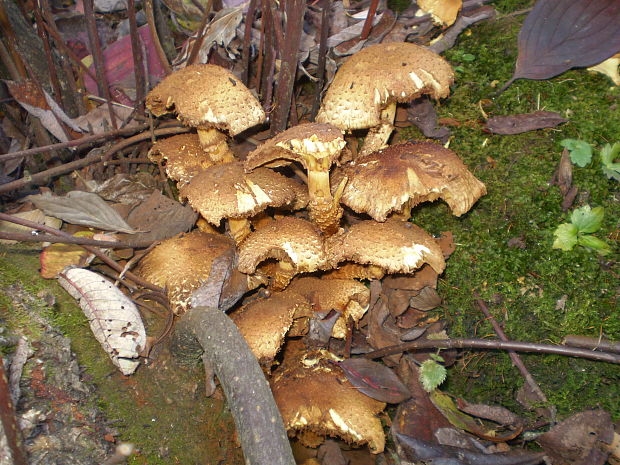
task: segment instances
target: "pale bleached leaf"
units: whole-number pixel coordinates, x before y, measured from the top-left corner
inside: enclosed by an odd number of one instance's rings
[[[71,191],[64,197],[54,196],[48,193],[28,196],[27,199],[31,201],[46,214],[63,220],[68,223],[83,225],[110,231],[115,231],[129,233],[135,233],[136,231],[130,227],[116,211],[112,208],[97,194],[80,191]]]
[[[109,281],[96,273],[80,268],[67,269],[58,275],[59,283],[70,295],[76,299],[89,321],[94,335],[115,364],[125,376],[131,374],[136,370],[139,363],[138,357],[146,345],[146,335],[144,326],[137,308],[132,301]]]

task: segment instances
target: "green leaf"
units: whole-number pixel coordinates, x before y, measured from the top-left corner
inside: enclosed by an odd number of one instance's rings
[[[592,233],[599,230],[604,216],[604,207],[597,207],[593,209],[587,205],[574,210],[571,216],[571,222],[577,229],[579,233]]]
[[[467,53],[464,53],[461,57],[462,61],[467,62],[472,62],[476,59],[475,55]]]
[[[585,167],[591,161],[592,157],[592,148],[590,144],[584,141],[576,139],[564,139],[559,143],[564,147],[568,149],[570,153],[570,158],[573,164],[575,164],[580,167]]]
[[[565,251],[570,251],[577,243],[577,228],[573,224],[569,223],[560,224],[554,232],[555,240],[553,244],[553,248],[561,249]]]
[[[583,246],[597,251],[599,254],[604,255],[611,253],[611,248],[608,243],[596,237],[589,235],[580,235],[578,238],[578,243]]]
[[[613,146],[609,144],[606,144],[601,151],[601,158],[602,168],[603,172],[608,178],[613,179],[620,181],[620,163],[613,162],[616,158],[620,157],[620,142],[616,142]]]
[[[423,362],[420,367],[419,374],[419,379],[425,391],[431,392],[437,388],[446,378],[446,368],[442,365],[431,359],[430,359]]]

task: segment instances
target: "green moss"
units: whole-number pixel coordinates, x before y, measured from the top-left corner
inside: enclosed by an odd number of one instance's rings
[[[620,341],[620,320],[617,313],[617,273],[611,264],[592,251],[577,246],[571,253],[552,249],[553,230],[569,216],[560,209],[562,198],[557,187],[548,185],[561,155],[560,141],[567,137],[583,139],[599,147],[607,142],[620,141],[620,91],[606,77],[583,70],[574,70],[547,81],[517,81],[502,95],[495,97],[496,89],[511,77],[517,53],[516,37],[522,19],[509,18],[473,28],[446,56],[460,69],[452,96],[438,108],[439,117],[456,119],[451,146],[487,186],[489,192],[467,215],[455,219],[444,204],[437,203],[421,206],[413,211],[413,221],[434,233],[451,229],[458,245],[440,282],[440,293],[446,299],[447,310],[442,316],[450,322],[452,337],[495,337],[492,329],[474,303],[476,291],[484,299],[496,302],[491,309],[510,337],[517,340],[559,343],[567,334],[580,334],[597,337],[601,334]],[[616,419],[620,418],[620,370],[614,365],[556,356],[526,355],[526,364],[549,398],[563,415],[599,404],[609,410]],[[515,406],[514,395],[523,382],[505,353],[487,353],[467,357],[467,362],[450,371],[447,389],[475,400]],[[617,182],[607,179],[600,171],[600,160],[597,153],[591,165],[585,168],[574,167],[573,184],[580,188],[577,203],[604,207],[606,214],[603,227],[597,236],[606,239],[618,254],[617,234],[620,211]],[[512,136],[493,135],[483,131],[484,119],[478,104],[482,99],[483,109],[491,115],[527,113],[540,109],[555,111],[568,118],[570,122],[560,127]],[[508,240],[520,237],[526,244],[525,249],[508,247]],[[566,294],[567,298],[564,309],[556,309],[556,302]],[[465,54],[474,55],[473,61],[462,60]]]

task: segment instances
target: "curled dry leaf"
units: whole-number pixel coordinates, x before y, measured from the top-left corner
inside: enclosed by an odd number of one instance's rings
[[[54,196],[48,193],[28,196],[27,199],[31,201],[46,214],[63,220],[69,223],[93,227],[109,231],[114,231],[130,233],[136,232],[122,219],[120,215],[101,198],[97,194],[78,191],[71,191],[64,197]]]
[[[568,121],[555,112],[541,111],[524,114],[517,114],[505,116],[495,116],[488,119],[485,128],[489,132],[502,135],[512,135],[539,129],[555,127]]]
[[[139,363],[137,359],[145,347],[146,339],[145,329],[139,313],[132,301],[109,281],[96,273],[84,269],[72,268],[59,274],[58,279],[61,286],[73,297],[77,300],[88,319],[94,335],[115,364],[125,376],[131,374],[136,370]]]

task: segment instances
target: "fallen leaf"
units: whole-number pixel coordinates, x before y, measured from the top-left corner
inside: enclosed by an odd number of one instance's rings
[[[514,74],[504,88],[518,78],[537,79],[548,79],[575,67],[588,67],[604,61],[620,50],[620,35],[617,28],[620,23],[620,3],[616,0],[538,0],[524,22],[519,34],[518,45],[519,51]]]
[[[68,223],[88,226],[105,230],[132,233],[136,232],[125,222],[117,212],[113,209],[100,197],[96,194],[79,191],[71,191],[64,197],[54,196],[48,193],[28,196],[27,199],[31,201],[47,215],[62,219]]]
[[[54,278],[63,270],[69,266],[83,266],[90,254],[87,250],[80,246],[75,244],[71,244],[55,243],[43,249],[39,257],[41,266],[40,273],[41,277],[48,279]],[[94,233],[90,231],[79,231],[72,236],[79,237],[92,238]]]
[[[434,288],[427,286],[422,289],[418,295],[411,297],[410,302],[411,307],[418,310],[424,311],[428,311],[433,309],[442,304],[442,299]]]
[[[437,114],[433,105],[429,98],[423,97],[415,100],[407,105],[408,121],[419,129],[427,138],[437,139],[443,143],[447,142],[450,136],[451,132],[447,127],[439,126],[438,128]]]
[[[363,358],[350,358],[336,364],[342,369],[346,376],[353,386],[366,395],[382,402],[397,404],[411,397],[411,393],[394,372],[392,369],[380,363]]]
[[[115,364],[125,376],[131,374],[136,370],[139,363],[138,357],[145,347],[146,341],[146,334],[139,312],[132,301],[109,281],[96,273],[78,268],[72,268],[59,274],[58,279],[61,286],[73,297],[78,301],[89,322],[94,335]]]
[[[45,215],[41,210],[37,209],[24,212],[14,213],[11,216],[27,220],[58,229],[62,226],[62,222],[60,219]],[[20,225],[7,221],[0,221],[0,232],[28,232],[33,231],[32,228]],[[13,244],[18,243],[18,241],[5,239],[1,239],[0,244]]]
[[[504,116],[495,116],[488,119],[485,126],[485,130],[494,134],[507,135],[511,135],[518,134],[539,129],[555,127],[568,121],[555,112],[540,111],[526,114],[519,114]]]
[[[609,455],[609,449],[605,446],[612,443],[614,435],[614,426],[609,413],[601,408],[577,413],[554,426],[551,430],[539,437],[537,441],[545,451],[554,465],[604,465]]]
[[[140,172],[135,175],[131,176],[124,173],[120,173],[113,176],[100,183],[93,181],[86,181],[87,188],[109,202],[116,202],[133,206],[140,201],[144,201],[150,197],[159,184],[158,180],[148,173],[144,172]]]
[[[520,427],[525,422],[517,415],[505,408],[500,406],[496,406],[481,404],[471,404],[463,399],[458,399],[457,403],[459,410],[476,417],[492,421],[498,424],[505,426]]]
[[[462,7],[462,0],[417,0],[417,4],[424,13],[429,13],[432,17],[434,23],[443,26],[449,26],[454,23],[458,14]]]

